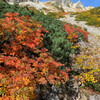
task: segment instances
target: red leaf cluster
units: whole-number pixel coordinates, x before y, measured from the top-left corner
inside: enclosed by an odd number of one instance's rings
[[[69,36],[68,40],[69,39],[73,42],[77,41],[79,31],[80,32],[84,35],[84,37],[87,41],[88,39],[88,32],[87,32],[82,29],[78,27],[75,28],[75,27],[67,23],[64,25],[64,27],[66,32],[68,32],[68,38]]]

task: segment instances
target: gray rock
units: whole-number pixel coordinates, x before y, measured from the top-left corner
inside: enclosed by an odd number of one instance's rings
[[[89,100],[100,100],[100,95],[96,94],[95,95],[91,95],[89,96]]]
[[[88,100],[88,98],[83,94],[82,94],[79,100]]]
[[[46,100],[60,100],[58,96],[58,95],[51,93],[47,96]]]
[[[57,87],[53,85],[52,88],[52,92],[57,94],[58,92],[58,88]]]

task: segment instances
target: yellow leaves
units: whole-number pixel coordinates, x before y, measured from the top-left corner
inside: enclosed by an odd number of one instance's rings
[[[82,52],[79,56],[74,59],[76,59],[76,63],[78,66],[79,68],[80,66],[83,71],[82,74],[81,72],[79,76],[76,76],[76,78],[79,78],[83,81],[81,82],[90,81],[93,83],[97,82],[98,76],[99,74],[100,76],[100,70],[99,63],[100,65],[99,58],[98,58],[94,55],[98,55],[96,54],[98,53],[96,49],[93,51],[89,50],[91,49],[85,49],[87,48],[84,49],[83,47]],[[89,52],[86,52],[87,51]]]
[[[84,60],[80,57],[77,57],[76,60],[77,64],[81,67],[82,67],[83,61]]]
[[[3,35],[5,33],[1,32],[0,35]]]
[[[68,35],[67,39],[72,40],[73,37],[70,35]]]
[[[87,66],[84,66],[83,69],[86,69]]]
[[[42,71],[43,74],[47,75],[48,73],[48,68],[44,68]]]
[[[5,34],[3,33],[4,29],[0,24],[0,35],[1,35]]]
[[[89,73],[81,73],[79,77],[80,79],[81,77],[82,82],[89,81],[93,82],[94,84],[96,82],[95,77],[94,77],[92,72],[87,72]]]
[[[30,81],[27,77],[25,78],[23,78],[23,80],[25,83],[25,85],[27,85],[31,82]]]
[[[16,97],[16,100],[21,100],[19,99],[20,97],[18,94]]]
[[[71,48],[76,49],[78,48],[77,44],[76,46],[72,46]]]

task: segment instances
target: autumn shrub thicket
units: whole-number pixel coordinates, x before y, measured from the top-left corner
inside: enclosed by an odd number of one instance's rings
[[[100,27],[100,7],[96,7],[98,8],[90,9],[92,10],[82,12],[77,14],[76,16],[76,20],[79,21],[87,21],[87,23],[85,24],[89,25],[93,25],[97,27]]]
[[[47,32],[40,24],[29,19],[29,16],[25,17],[24,16],[20,17],[18,17],[18,13],[6,13],[5,18],[0,20],[0,28],[3,30],[0,32],[1,40],[5,40],[2,42],[0,41],[1,42],[0,49],[1,49],[0,54],[0,99],[3,100],[3,99],[6,100],[10,99],[13,100],[30,100],[34,98],[36,94],[34,92],[37,85],[52,84],[59,85],[60,83],[64,84],[68,79],[68,74],[65,72],[58,69],[59,66],[63,66],[64,68],[64,65],[55,61],[50,55],[50,54],[46,52],[48,51],[47,49],[43,47],[43,42],[42,42],[44,34],[41,32]],[[9,33],[9,37],[8,35]]]

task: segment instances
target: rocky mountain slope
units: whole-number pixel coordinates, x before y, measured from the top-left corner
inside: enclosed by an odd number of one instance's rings
[[[85,7],[83,5],[80,0],[76,3],[74,3],[70,0],[51,0],[51,2],[55,1],[62,5],[63,6],[67,6],[72,8],[76,8],[80,10],[87,10],[92,9],[90,8],[92,7],[88,7],[89,8],[87,9],[87,7]]]
[[[63,8],[65,12],[71,12],[82,11],[91,9],[94,7],[84,7],[80,0],[76,3],[74,3],[70,0],[51,0],[47,2],[40,2],[40,0],[6,0],[6,2],[10,3],[8,4],[19,3],[21,5],[25,5],[29,4],[32,8],[32,6],[39,10],[40,9],[45,8],[52,11],[53,9],[56,13],[58,11],[57,7],[55,7],[56,4],[58,7],[62,7]]]

